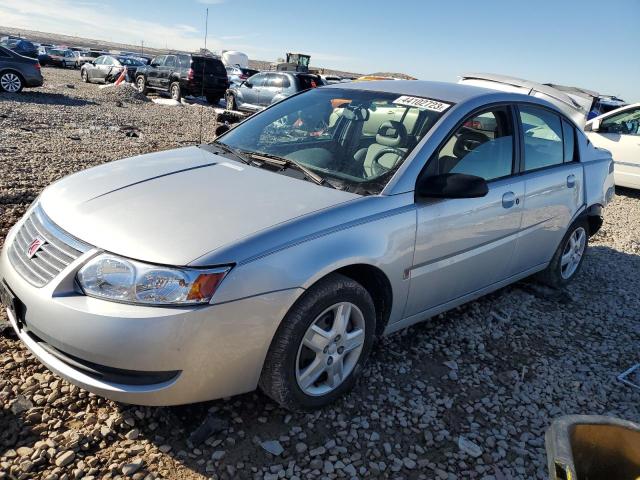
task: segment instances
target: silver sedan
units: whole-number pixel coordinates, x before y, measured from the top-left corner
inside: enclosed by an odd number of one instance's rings
[[[557,288],[577,277],[590,236],[600,227],[603,209],[614,194],[610,153],[593,148],[575,124],[550,104],[536,98],[463,85],[410,81],[341,84],[315,89],[283,101],[254,116],[209,144],[119,160],[72,175],[48,187],[9,233],[0,259],[0,293],[12,324],[24,344],[51,370],[85,389],[122,402],[152,405],[184,404],[249,392],[257,387],[285,407],[299,411],[324,406],[353,387],[376,339],[534,274]]]

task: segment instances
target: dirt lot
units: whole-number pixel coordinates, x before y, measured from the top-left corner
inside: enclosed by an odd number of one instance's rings
[[[608,414],[640,422],[640,392],[617,381],[615,376],[637,362],[640,333],[640,194],[621,190],[608,211],[603,231],[592,239],[581,275],[566,291],[552,292],[528,280],[378,342],[363,378],[352,394],[332,407],[310,415],[288,414],[259,392],[203,404],[171,408],[149,408],[120,405],[95,396],[62,381],[37,362],[7,330],[0,337],[0,478],[90,479],[119,477],[184,479],[215,478],[476,478],[495,479],[547,477],[543,435],[552,418],[564,414]],[[204,141],[213,137],[214,120],[212,108],[197,106],[167,107],[79,82],[79,72],[45,69],[46,87],[14,96],[0,95],[0,242],[42,188],[63,176],[90,166],[136,154],[194,144],[198,140],[200,113],[204,113]]]

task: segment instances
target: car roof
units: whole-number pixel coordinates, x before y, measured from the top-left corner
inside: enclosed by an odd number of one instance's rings
[[[470,99],[488,95],[494,95],[496,91],[480,87],[454,83],[416,80],[383,80],[381,81],[355,82],[330,85],[321,88],[328,88],[363,90],[431,98],[442,100],[447,100],[454,103],[459,103],[464,102]]]

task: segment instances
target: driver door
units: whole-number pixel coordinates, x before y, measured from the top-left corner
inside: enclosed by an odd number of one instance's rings
[[[601,120],[600,127],[597,132],[590,131],[586,134],[595,146],[611,151],[614,162],[614,177],[616,185],[631,188],[640,189],[640,107],[632,107],[608,116]]]
[[[510,106],[500,106],[473,115],[460,125],[430,160],[423,174],[463,173],[483,177],[488,183],[488,193],[485,197],[465,199],[418,199],[416,204],[417,214],[417,227],[414,263],[410,271],[410,289],[405,316],[418,314],[477,292],[508,277],[522,218],[523,181],[514,174],[517,163],[515,127],[513,111]]]

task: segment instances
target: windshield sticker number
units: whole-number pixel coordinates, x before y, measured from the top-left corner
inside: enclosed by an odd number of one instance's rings
[[[419,108],[433,111],[438,112],[443,112],[452,105],[446,103],[426,98],[409,96],[401,96],[392,102],[395,104]]]

